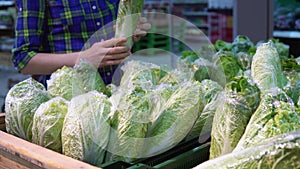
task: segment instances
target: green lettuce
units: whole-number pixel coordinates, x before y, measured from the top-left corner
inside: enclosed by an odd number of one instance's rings
[[[26,140],[31,141],[32,139],[32,131],[33,117],[36,111],[41,104],[49,100],[50,97],[45,88],[42,84],[31,78],[29,78],[20,82],[12,87],[8,92],[5,101],[5,111],[6,115],[5,119],[6,127],[7,132],[14,135]]]
[[[278,40],[280,39],[271,38],[273,39],[269,39],[274,43],[276,50],[277,48],[278,55],[279,53],[280,58],[285,58],[285,59],[289,58],[289,49],[290,49],[289,45],[283,43]]]
[[[143,157],[143,138],[145,138],[148,129],[148,125],[151,120],[151,115],[154,104],[148,91],[144,90],[140,87],[132,87],[134,88],[124,90],[120,89],[118,92],[114,93],[110,99],[115,107],[115,110],[113,118],[112,123],[111,141],[109,145],[109,151],[113,154],[108,161],[115,161],[122,160],[120,161],[133,162],[136,158]]]
[[[236,77],[234,80],[227,84],[224,92],[223,99],[223,104],[221,101],[219,106],[216,110],[213,120],[211,135],[210,159],[226,154],[231,153],[238,143],[243,134],[252,115],[259,103],[259,90],[257,86],[252,82],[244,77]]]
[[[60,69],[57,69],[56,71],[52,73],[49,80],[47,80],[47,90],[49,94],[53,97],[57,97],[60,96],[67,100],[71,100],[71,99],[73,96],[73,81],[74,73],[72,68],[70,67],[64,66]]]
[[[79,61],[73,68],[65,66],[51,74],[51,76],[49,80],[47,80],[47,90],[52,97],[56,97],[60,96],[67,100],[71,100],[75,96],[83,94],[93,90],[98,90],[96,91],[102,92],[107,95],[109,95],[109,93],[98,71],[93,65],[82,59],[79,60]]]
[[[108,95],[108,93],[106,89],[106,87],[99,73],[97,68],[90,63],[82,59],[80,59],[78,63],[73,67],[74,71],[74,75],[72,79],[73,80],[72,84],[73,90],[73,97],[79,95],[87,93],[94,90],[105,94]]]
[[[299,131],[291,133],[287,133],[268,139],[267,139],[260,143],[256,146],[222,156],[205,162],[195,167],[195,169],[216,169],[214,168],[223,169],[252,169],[256,168],[267,169],[272,169],[295,168],[300,168],[300,163],[298,159],[300,158],[300,136]]]
[[[257,49],[256,53],[253,57],[251,68],[251,75],[255,82],[261,90],[267,90],[274,87],[278,87],[283,88],[286,84],[286,80],[283,74],[280,61],[279,55],[272,41],[269,41],[269,42],[261,44]]]
[[[121,78],[120,85],[121,88],[131,88],[137,86],[137,87],[141,87],[145,89],[150,90],[156,85],[159,83],[160,79],[164,77],[165,76],[167,72],[163,70],[157,65],[150,63],[139,61],[133,61],[133,60],[125,63],[120,69],[124,72]]]
[[[200,110],[200,114],[195,123],[195,124],[189,134],[188,137],[189,138],[200,135],[201,138],[203,135],[211,132],[212,122],[215,112],[221,101],[222,100],[218,99],[218,94],[223,91],[223,89],[217,82],[207,79],[206,79],[201,82],[201,89],[203,94],[204,95],[200,97],[203,97],[204,101],[204,106],[203,110]]]
[[[242,35],[238,35],[238,37],[237,35],[232,43],[232,52],[236,54],[242,52],[246,52],[247,54],[249,50],[254,47],[254,45],[252,41],[246,36]]]
[[[178,88],[181,85],[174,85],[166,83],[164,83],[157,86],[156,87],[156,88],[151,91],[151,98],[153,102],[154,103],[151,116],[151,122],[155,120],[153,119],[157,119],[161,112],[161,111],[169,99],[172,95]]]
[[[135,31],[138,24],[139,19],[142,12],[143,7],[144,3],[144,0],[121,0],[119,4],[117,19],[116,28],[116,32],[115,37],[118,38],[124,37],[128,39],[127,40],[126,45],[131,46],[133,45],[133,36]]]
[[[169,83],[173,85],[177,85],[178,84],[186,81],[191,80],[192,73],[188,72],[184,72],[177,69],[174,69],[174,70],[167,72],[166,75],[159,80],[159,84],[162,84]]]
[[[196,82],[187,81],[187,82],[180,84],[177,89],[170,97],[166,103],[161,109],[159,115],[153,122],[148,130],[147,136],[147,140],[145,142],[145,151],[147,155],[151,155],[163,152],[181,142],[187,135],[193,126],[196,120],[199,115],[199,110],[201,106],[202,99],[200,99],[202,95],[200,82]]]
[[[104,162],[106,149],[109,141],[110,141],[110,129],[112,105],[107,96],[102,93],[95,91],[90,91],[90,92],[77,96],[71,99],[67,114],[66,114],[62,130],[62,146],[63,154],[68,156],[88,163],[93,165],[100,166]]]
[[[216,53],[216,54],[215,58],[219,58],[219,62],[215,62],[218,64],[218,67],[222,68],[224,72],[226,78],[226,82],[228,82],[232,80],[232,78],[233,78],[238,75],[238,74],[241,70],[241,68],[238,62],[238,61],[237,57],[234,56],[232,52],[228,52],[223,51]]]
[[[285,75],[288,81],[286,85],[285,85],[283,89],[287,94],[293,100],[296,105],[298,100],[298,99],[300,95],[300,72],[298,72],[294,70],[290,71],[284,71],[284,75]]]
[[[223,51],[231,51],[232,49],[232,44],[228,42],[226,42],[222,40],[217,40],[214,45],[215,48],[217,52],[222,50]]]
[[[246,71],[244,70],[248,70],[251,69],[252,57],[251,55],[245,52],[239,52],[237,55],[238,62],[242,69],[242,70]]]
[[[210,79],[210,75],[212,74],[211,70],[212,71],[213,64],[207,60],[202,58],[200,58],[196,60],[192,66],[192,69],[194,73],[194,77],[193,78],[198,81],[201,82],[201,81],[206,79]]]
[[[46,102],[42,103],[36,111],[33,118],[32,135],[32,142],[60,153],[62,152],[61,131],[62,131],[63,123],[66,114],[68,110],[68,101],[60,97],[56,97]]]
[[[256,145],[265,139],[285,133],[294,131],[300,129],[300,116],[296,113],[294,105],[291,100],[282,89],[278,88],[272,88],[262,93],[261,101],[258,107],[252,116],[243,135],[234,151],[239,151],[248,147]]]

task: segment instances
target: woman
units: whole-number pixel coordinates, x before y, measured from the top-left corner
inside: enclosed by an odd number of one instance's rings
[[[44,84],[51,73],[65,65],[71,67],[75,65],[79,57],[83,57],[90,62],[95,64],[99,67],[99,71],[105,83],[107,84],[111,83],[113,73],[117,65],[123,62],[130,54],[130,47],[126,46],[121,46],[115,47],[115,44],[121,44],[126,42],[126,38],[114,39],[113,36],[114,29],[109,27],[103,27],[111,24],[117,17],[117,12],[119,0],[16,0],[16,4],[18,12],[15,32],[16,36],[16,42],[12,51],[13,55],[13,62],[16,69],[23,74],[39,75],[39,81]],[[145,30],[149,29],[149,24],[146,24],[144,18],[140,23],[139,29],[137,29],[135,39],[146,34]],[[103,36],[101,41],[98,39],[87,48],[83,49],[86,42],[90,42],[90,38],[99,30]]]

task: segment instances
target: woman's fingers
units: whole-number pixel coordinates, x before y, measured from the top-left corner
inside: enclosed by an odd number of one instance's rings
[[[130,48],[127,46],[119,46],[117,47],[109,48],[106,54],[109,55],[114,54],[125,53],[130,51]]]
[[[131,53],[129,52],[124,52],[126,53],[122,53],[110,55],[106,55],[103,59],[103,61],[116,60],[120,60],[124,59],[129,56],[130,56]]]
[[[122,44],[126,42],[128,40],[125,38],[113,38],[108,40],[100,42],[99,41],[99,45],[103,47],[108,48],[116,46],[116,44]]]
[[[118,60],[110,60],[102,61],[99,66],[100,67],[109,66],[114,65],[118,65],[124,62],[126,59],[122,59]]]

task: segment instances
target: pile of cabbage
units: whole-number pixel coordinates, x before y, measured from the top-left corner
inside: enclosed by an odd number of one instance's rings
[[[198,132],[205,125],[197,120],[205,106],[222,87],[210,80],[206,80],[202,83],[194,80],[183,72],[177,70],[167,71],[155,64],[138,61],[128,61],[120,68],[123,73],[119,85],[112,84],[105,86],[96,68],[87,62],[82,60],[73,67],[63,67],[53,73],[47,83],[47,90],[43,85],[31,78],[26,79],[10,89],[5,102],[7,132],[36,144],[79,160],[98,166],[110,161],[123,161],[130,162],[162,153],[188,138],[200,136]],[[193,130],[194,134],[190,133],[196,123],[198,127]]]
[[[267,139],[280,136],[300,129],[300,66],[296,59],[286,56],[288,48],[277,40],[271,40],[254,45],[247,36],[237,36],[232,43],[218,41],[212,46],[203,46],[199,52],[184,51],[179,59],[177,68],[172,70],[152,63],[131,60],[124,63],[120,68],[121,76],[117,84],[112,84],[105,86],[95,67],[83,60],[73,67],[63,67],[52,74],[47,83],[47,89],[32,78],[27,79],[11,88],[5,101],[6,121],[7,132],[73,158],[98,166],[111,161],[123,161],[133,163],[138,159],[150,157],[166,151],[181,143],[193,138],[198,138],[200,142],[205,142],[211,138],[210,159],[217,159],[253,147],[258,146]]]
[[[271,39],[266,42],[260,42],[255,45],[245,36],[239,36],[231,43],[218,40],[214,46],[217,50],[216,54],[221,56],[220,60],[226,62],[223,66],[226,79],[225,85],[221,95],[222,105],[217,107],[214,112],[214,117],[212,121],[211,136],[210,160],[196,167],[197,168],[290,168],[300,168],[300,163],[296,160],[300,158],[299,149],[300,117],[300,85],[300,66],[297,60],[299,59],[288,55],[289,51],[289,47],[275,39]],[[190,66],[197,65],[196,59]],[[227,57],[222,60],[223,56]]]

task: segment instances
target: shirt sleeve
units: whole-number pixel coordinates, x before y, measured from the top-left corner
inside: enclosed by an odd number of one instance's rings
[[[30,60],[33,57],[39,52],[42,47],[44,33],[46,14],[46,7],[45,9],[46,4],[45,0],[16,0],[17,11],[17,17],[15,29],[15,42],[14,46],[12,50],[12,61],[15,68],[19,71],[23,69]]]

